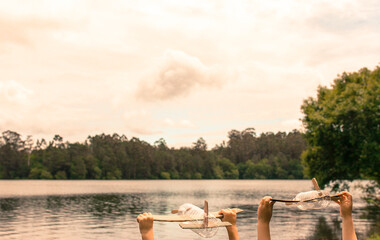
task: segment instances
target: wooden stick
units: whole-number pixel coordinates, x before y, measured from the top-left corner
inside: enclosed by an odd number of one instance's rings
[[[291,200],[277,199],[272,199],[269,201],[277,202],[292,203],[297,203],[301,201],[297,200]]]
[[[312,182],[314,186],[314,188],[317,192],[318,190],[318,195],[321,196],[324,194],[319,190],[321,190],[316,179],[314,178],[313,177]]]
[[[204,216],[203,223],[203,227],[206,228],[208,227],[208,203],[205,199],[204,204]]]
[[[329,199],[333,201],[339,199],[341,195],[342,194],[336,194],[338,195],[329,196],[319,197],[315,198],[302,201],[296,200],[292,200],[276,199],[271,199],[271,201],[278,202],[283,202],[287,204],[285,205],[290,205],[301,202],[310,202],[318,200],[325,198],[331,198]]]
[[[316,190],[319,191],[321,190],[316,179],[314,178],[312,178],[312,182],[314,186],[315,191]]]

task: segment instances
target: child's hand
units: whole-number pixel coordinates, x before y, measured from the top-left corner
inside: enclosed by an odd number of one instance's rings
[[[223,214],[223,218],[221,220],[224,222],[228,222],[232,224],[232,226],[230,226],[226,227],[228,233],[229,239],[230,240],[239,240],[238,231],[236,224],[237,215],[235,211],[230,209],[224,209],[220,211],[219,210],[218,214]]]
[[[353,203],[352,200],[352,196],[350,193],[346,192],[341,192],[343,193],[339,193],[340,197],[339,200],[334,201],[340,205],[340,214],[342,218],[349,217],[353,216],[352,215],[352,207]]]
[[[151,232],[152,230],[153,232],[153,217],[151,213],[143,213],[138,216],[137,219],[136,219],[139,224],[140,233],[143,235]]]
[[[356,240],[357,238],[353,222],[352,213],[352,208],[353,204],[352,200],[352,196],[350,193],[346,192],[342,192],[342,193],[337,194],[340,195],[339,200],[334,201],[340,205],[340,214],[342,218],[342,239],[345,240]]]
[[[271,219],[272,216],[273,206],[275,202],[271,201],[271,197],[265,196],[260,202],[260,203],[257,214],[258,214],[258,223],[257,227],[258,235],[258,240],[270,240],[270,234],[269,223]]]
[[[223,215],[223,218],[221,220],[224,222],[228,222],[232,224],[232,225],[236,225],[236,223],[237,215],[235,211],[230,209],[224,209],[220,211],[217,213]]]
[[[272,216],[273,206],[275,202],[270,201],[272,198],[268,196],[265,196],[260,202],[260,204],[258,210],[258,222],[267,223],[269,223],[271,219]]]

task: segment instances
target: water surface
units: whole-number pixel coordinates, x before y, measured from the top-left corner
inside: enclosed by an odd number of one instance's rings
[[[140,213],[147,211],[157,214],[170,214],[171,209],[177,209],[182,203],[190,203],[202,207],[204,200],[208,200],[210,211],[216,211],[223,208],[237,207],[246,210],[238,216],[238,226],[240,239],[256,239],[257,209],[261,197],[269,195],[278,198],[292,199],[298,192],[310,191],[312,187],[310,180],[175,180],[107,181],[86,181],[2,180],[0,184],[0,239],[140,239],[136,217]],[[333,203],[325,209],[301,211],[296,207],[275,203],[271,226],[272,239],[318,239],[321,234],[330,235],[330,239],[340,239],[340,225],[339,208],[337,204]],[[179,239],[184,240],[203,239],[191,231],[181,229],[177,223],[154,222],[154,232],[156,239]],[[354,223],[358,234],[365,234],[373,223],[370,219],[362,219],[365,203],[361,200],[359,191],[352,191],[354,198]],[[217,235],[211,239],[228,239],[225,228],[220,228]]]

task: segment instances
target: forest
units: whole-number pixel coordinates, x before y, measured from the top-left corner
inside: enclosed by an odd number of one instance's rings
[[[0,138],[0,179],[304,179],[304,171],[301,161],[301,155],[308,145],[301,132],[294,130],[288,133],[282,132],[273,133],[271,132],[263,133],[257,136],[254,128],[248,128],[242,131],[232,130],[228,133],[228,141],[220,144],[209,150],[206,142],[202,137],[195,141],[191,147],[169,148],[164,139],[160,139],[152,145],[135,137],[129,139],[124,135],[115,134],[111,135],[102,134],[88,137],[83,143],[71,143],[63,140],[61,136],[55,135],[53,139],[48,141],[44,139],[33,140],[32,136],[28,136],[24,140],[19,133],[9,130],[3,132]]]

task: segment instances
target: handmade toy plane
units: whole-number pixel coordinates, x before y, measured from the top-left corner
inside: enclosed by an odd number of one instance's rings
[[[312,180],[312,181],[314,188],[317,191],[319,191],[318,195],[320,196],[315,198],[314,198],[301,201],[302,200],[290,200],[278,199],[272,198],[271,201],[276,202],[283,202],[287,205],[298,204],[296,203],[303,202],[316,202],[322,200],[329,200],[334,201],[339,199],[341,195],[341,194],[334,195],[332,196],[328,195],[323,196],[323,193],[322,193],[317,181],[314,177]]]
[[[231,223],[227,222],[208,222],[209,218],[219,218],[219,219],[223,218],[223,215],[219,214],[217,213],[219,212],[214,212],[210,213],[214,216],[209,215],[208,207],[208,203],[205,199],[204,206],[204,214],[203,218],[191,218],[190,216],[182,215],[153,215],[153,220],[155,221],[170,222],[185,222],[198,221],[203,220],[203,223],[183,223],[179,224],[181,228],[186,229],[203,229],[207,228],[224,227],[231,226]],[[244,210],[237,208],[231,209],[237,213],[243,212],[242,211]],[[172,210],[171,213],[174,214],[178,213],[178,210]]]

